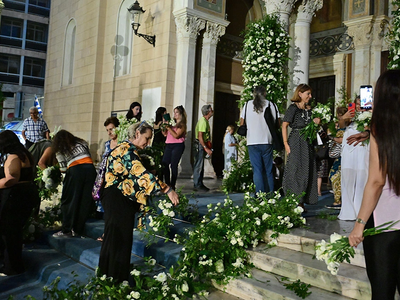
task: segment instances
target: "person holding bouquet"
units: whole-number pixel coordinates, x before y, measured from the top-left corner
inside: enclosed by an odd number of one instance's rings
[[[311,87],[306,84],[300,84],[296,89],[291,100],[293,102],[288,108],[284,116],[282,127],[282,133],[285,149],[288,157],[283,176],[283,190],[285,194],[292,193],[299,195],[305,192],[305,194],[300,200],[299,206],[304,209],[304,203],[311,204],[315,204],[318,200],[316,163],[314,151],[314,146],[306,139],[302,135],[301,130],[305,128],[311,121],[316,124],[320,124],[320,119],[316,118],[312,119],[312,111],[307,108],[308,103],[311,98]],[[288,137],[288,129],[289,126],[293,129]]]
[[[400,136],[393,131],[398,127],[400,111],[400,70],[389,70],[382,74],[377,81],[374,97],[374,104],[371,125],[369,168],[368,178],[363,195],[361,207],[353,229],[349,236],[349,244],[354,247],[363,242],[367,273],[371,284],[373,300],[390,299],[395,299],[396,288],[400,291],[400,230],[386,231],[376,235],[363,237],[364,230],[384,224],[388,222],[400,220],[400,159],[398,153],[400,146]],[[394,229],[400,229],[400,223],[390,226]]]

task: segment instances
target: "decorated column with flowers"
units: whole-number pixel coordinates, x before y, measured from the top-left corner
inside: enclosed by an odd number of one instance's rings
[[[277,0],[273,1],[269,0],[263,0],[265,4],[266,12],[269,15],[274,14],[278,14],[280,20],[285,27],[286,31],[288,31],[289,19],[289,17],[292,11],[294,4],[297,1],[293,0]]]
[[[400,0],[394,0],[392,3],[392,25],[390,30],[387,36],[389,40],[390,44],[389,49],[389,55],[390,61],[388,67],[390,69],[400,69]]]
[[[310,25],[313,17],[316,11],[322,8],[323,4],[323,0],[315,0],[311,1],[307,1],[302,3],[299,7],[296,21],[294,25],[294,48],[298,49],[296,57],[294,60],[294,65],[292,85],[293,89],[300,83],[308,83],[309,75],[309,57],[310,35]]]

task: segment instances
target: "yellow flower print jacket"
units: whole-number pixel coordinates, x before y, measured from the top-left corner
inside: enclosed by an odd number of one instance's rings
[[[166,184],[159,180],[158,178],[148,171],[145,168],[142,164],[139,156],[134,145],[128,142],[123,142],[116,147],[108,156],[105,177],[105,188],[115,185],[126,196],[131,200],[136,201],[139,203],[146,205],[147,197],[152,194],[165,188]]]

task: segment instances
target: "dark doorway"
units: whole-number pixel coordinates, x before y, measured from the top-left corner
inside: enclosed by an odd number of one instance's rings
[[[335,76],[325,76],[327,77],[322,77],[309,79],[309,84],[312,89],[312,95],[315,100],[314,103],[318,103],[327,104],[330,97],[335,97]],[[334,109],[332,105],[332,114]]]
[[[237,101],[240,99],[240,95],[228,94],[229,93],[216,92],[214,106],[213,129],[212,137],[213,147],[214,151],[212,157],[212,162],[216,175],[220,177],[223,173],[224,165],[224,155],[222,151],[223,147],[223,139],[225,132],[227,126],[236,123],[239,119],[240,112]]]

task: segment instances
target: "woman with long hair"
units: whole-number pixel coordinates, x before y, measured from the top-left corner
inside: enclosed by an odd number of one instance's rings
[[[96,175],[96,171],[91,156],[88,145],[84,140],[73,135],[69,132],[65,130],[60,130],[55,136],[53,142],[53,151],[60,166],[60,170],[66,173],[63,183],[61,200],[62,226],[61,230],[53,235],[55,237],[66,237],[79,236],[83,234],[85,223],[92,212],[94,212],[95,205],[92,196],[92,190]]]
[[[314,147],[302,137],[300,132],[305,126],[311,122],[320,123],[319,119],[311,119],[312,113],[308,107],[308,103],[312,96],[312,90],[310,86],[306,84],[300,84],[296,89],[292,98],[292,103],[288,108],[285,114],[282,125],[282,136],[286,152],[288,156],[283,178],[283,190],[285,194],[292,193],[299,195],[305,192],[305,194],[300,200],[299,204],[304,210],[304,203],[310,204],[314,204],[318,202],[317,181],[316,162],[314,154]],[[289,126],[293,129],[288,137],[288,129]]]
[[[166,113],[167,111],[165,107],[159,107],[156,111],[155,115],[154,130],[154,135],[153,139],[152,146],[156,146],[162,148],[160,149],[164,149],[166,137],[163,131],[163,127],[162,125],[164,121],[165,121],[163,117]]]
[[[101,197],[102,204],[104,208],[104,217],[105,221],[104,238],[100,254],[99,265],[100,272],[108,277],[112,277],[116,282],[121,283],[129,278],[131,252],[133,239],[132,234],[135,222],[135,214],[146,205],[147,197],[160,191],[167,195],[174,205],[178,204],[179,200],[178,195],[167,185],[161,181],[144,167],[138,154],[137,151],[145,148],[150,143],[152,136],[152,127],[144,121],[143,122],[134,124],[129,127],[128,132],[129,140],[121,143],[111,152],[107,159],[104,190]]]
[[[266,99],[266,89],[262,86],[257,86],[253,92],[254,99],[247,102],[241,114],[240,125],[244,125],[245,120],[247,125],[247,143],[251,165],[253,170],[253,181],[256,188],[256,192],[274,192],[273,160],[273,153],[272,136],[269,130],[269,128],[264,117],[264,113],[267,107],[270,106],[272,116],[280,117],[276,105]]]
[[[374,96],[370,143],[369,172],[367,183],[363,195],[362,204],[353,229],[349,236],[349,244],[355,247],[363,241],[364,254],[366,263],[367,274],[371,284],[373,300],[384,299],[395,299],[396,288],[400,291],[400,230],[386,231],[376,235],[363,238],[364,229],[378,226],[387,222],[400,220],[400,158],[398,154],[400,147],[400,135],[393,131],[398,127],[400,111],[400,70],[390,70],[382,74],[377,81]],[[400,229],[400,223],[393,225],[393,229]]]
[[[0,133],[0,166],[0,234],[1,238],[0,245],[0,253],[4,258],[4,265],[0,270],[3,275],[14,275],[24,272],[24,268],[22,256],[23,242],[23,229],[31,214],[34,209],[38,209],[40,202],[37,188],[34,182],[34,163],[32,155],[29,152],[20,142],[17,136],[11,130],[6,130]]]
[[[169,185],[175,190],[178,173],[178,165],[184,151],[185,147],[184,143],[186,138],[187,122],[187,118],[185,110],[182,105],[175,107],[174,112],[174,119],[177,125],[173,126],[167,126],[167,135],[164,154],[163,159],[165,182]]]
[[[133,118],[134,118],[139,122],[141,121],[142,113],[142,107],[140,103],[138,102],[132,102],[130,106],[128,111],[126,115],[126,119],[129,120],[130,120]]]

